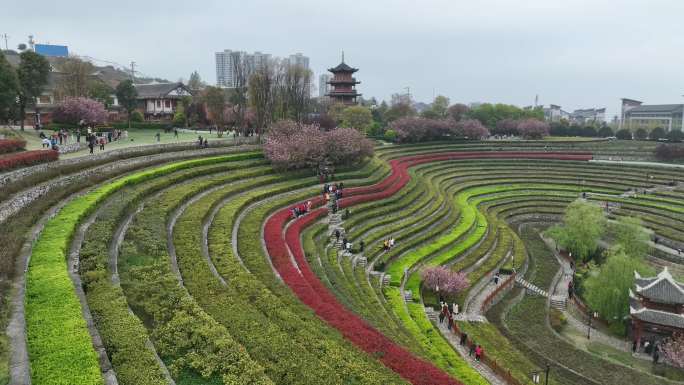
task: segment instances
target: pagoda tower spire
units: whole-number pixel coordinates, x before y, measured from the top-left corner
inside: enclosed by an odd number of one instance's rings
[[[341,63],[336,67],[328,69],[333,74],[333,78],[327,83],[331,85],[331,91],[325,96],[329,96],[334,103],[342,103],[348,105],[352,105],[357,103],[357,98],[362,95],[356,91],[356,85],[361,83],[352,76],[358,69],[351,67],[345,63],[344,50],[341,51]]]

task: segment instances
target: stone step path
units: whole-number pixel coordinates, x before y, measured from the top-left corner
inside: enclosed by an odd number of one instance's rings
[[[522,287],[526,289],[529,293],[537,295],[544,297],[548,297],[548,292],[544,290],[543,290],[529,282],[520,276],[516,276],[515,280],[517,285]]]
[[[566,309],[567,307],[567,297],[559,296],[555,295],[551,297],[550,301],[550,305],[551,307],[562,311]]]
[[[428,306],[425,311],[428,317],[438,329],[442,335],[450,344],[454,349],[464,360],[487,380],[491,385],[506,385],[507,383],[482,362],[476,361],[473,356],[469,356],[468,347],[460,345],[459,335],[448,329],[447,322],[439,323],[438,319],[439,313]],[[486,346],[485,348],[485,355],[486,353]]]
[[[500,275],[498,282],[498,284],[494,284],[494,280],[488,279],[486,285],[475,295],[466,308],[464,317],[476,319],[480,322],[488,322],[482,313],[482,307],[486,299],[501,285],[511,276],[509,275]]]

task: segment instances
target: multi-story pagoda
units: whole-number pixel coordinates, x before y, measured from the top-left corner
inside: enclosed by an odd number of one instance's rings
[[[657,277],[643,278],[635,271],[635,291],[630,290],[630,314],[632,322],[632,330],[634,339],[640,347],[642,340],[649,340],[655,342],[672,335],[675,331],[684,332],[684,284],[675,281],[666,267]]]
[[[358,69],[351,67],[344,62],[344,53],[342,56],[342,62],[336,67],[328,69],[333,74],[333,78],[327,83],[331,85],[331,89],[327,95],[333,103],[342,103],[348,105],[352,105],[357,103],[357,97],[362,95],[358,93],[355,86],[361,82],[357,80],[353,77],[353,73],[357,72]]]

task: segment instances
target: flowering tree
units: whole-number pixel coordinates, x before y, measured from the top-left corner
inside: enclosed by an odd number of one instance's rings
[[[467,119],[458,122],[455,133],[460,136],[473,140],[479,140],[488,137],[490,133],[488,129],[479,121],[475,119]]]
[[[549,135],[550,128],[548,123],[535,119],[526,119],[519,122],[518,126],[518,130],[520,134],[526,139],[541,139]]]
[[[425,286],[434,291],[438,291],[449,295],[453,295],[469,287],[470,283],[465,273],[459,272],[455,272],[445,267],[439,266],[437,267],[430,267],[422,271],[422,276]]]
[[[271,125],[264,148],[265,155],[273,164],[276,168],[285,169],[293,169],[309,167],[313,168],[317,167],[323,162],[330,162],[334,165],[340,165],[351,164],[373,154],[373,145],[365,136],[354,129],[348,128],[339,128],[328,131],[321,130],[319,126],[302,124],[287,120],[277,122]]]
[[[661,347],[665,360],[672,365],[679,368],[684,368],[684,333],[675,333],[671,338],[667,339]]]
[[[456,122],[451,119],[433,119],[418,117],[407,117],[396,120],[391,124],[390,129],[396,132],[396,137],[398,142],[419,142],[440,139],[452,134],[456,129]]]
[[[77,97],[75,98],[68,98],[59,103],[59,104],[53,113],[53,120],[58,123],[77,124],[82,121],[86,124],[94,125],[104,123],[107,118],[107,113],[102,103],[94,100],[82,97]]]
[[[519,135],[519,128],[518,130],[519,121],[512,119],[504,119],[496,122],[496,128],[492,132],[493,134],[498,135]]]

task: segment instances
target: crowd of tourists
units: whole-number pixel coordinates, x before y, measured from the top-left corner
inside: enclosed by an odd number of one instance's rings
[[[208,148],[209,146],[208,140],[207,138],[203,138],[200,134],[198,137],[197,143],[199,148]]]
[[[72,131],[64,129],[55,130],[52,134],[48,135],[42,131],[38,134],[41,140],[42,148],[46,148],[55,150],[59,150],[60,146],[76,143],[81,143],[83,137],[89,149],[91,154],[94,153],[94,149],[97,145],[101,151],[105,149],[105,145],[114,141],[127,138],[129,133],[125,130],[114,129],[106,132],[96,133],[91,126],[86,128],[78,128]]]
[[[302,204],[294,207],[290,210],[292,215],[292,218],[297,218],[304,215],[310,211],[312,205],[311,201],[308,201],[304,204]]]
[[[389,238],[384,240],[383,243],[383,249],[384,251],[388,251],[392,249],[395,245],[395,239],[392,237]]]
[[[439,323],[442,324],[446,321],[448,330],[452,331],[455,333],[459,333],[454,322],[455,316],[459,314],[459,305],[455,302],[450,305],[447,302],[440,300],[440,304],[441,310],[439,314]],[[474,341],[468,341],[468,334],[464,332],[460,332],[460,337],[459,344],[465,347],[467,344],[468,350],[468,355],[479,362],[483,358],[484,348]]]

